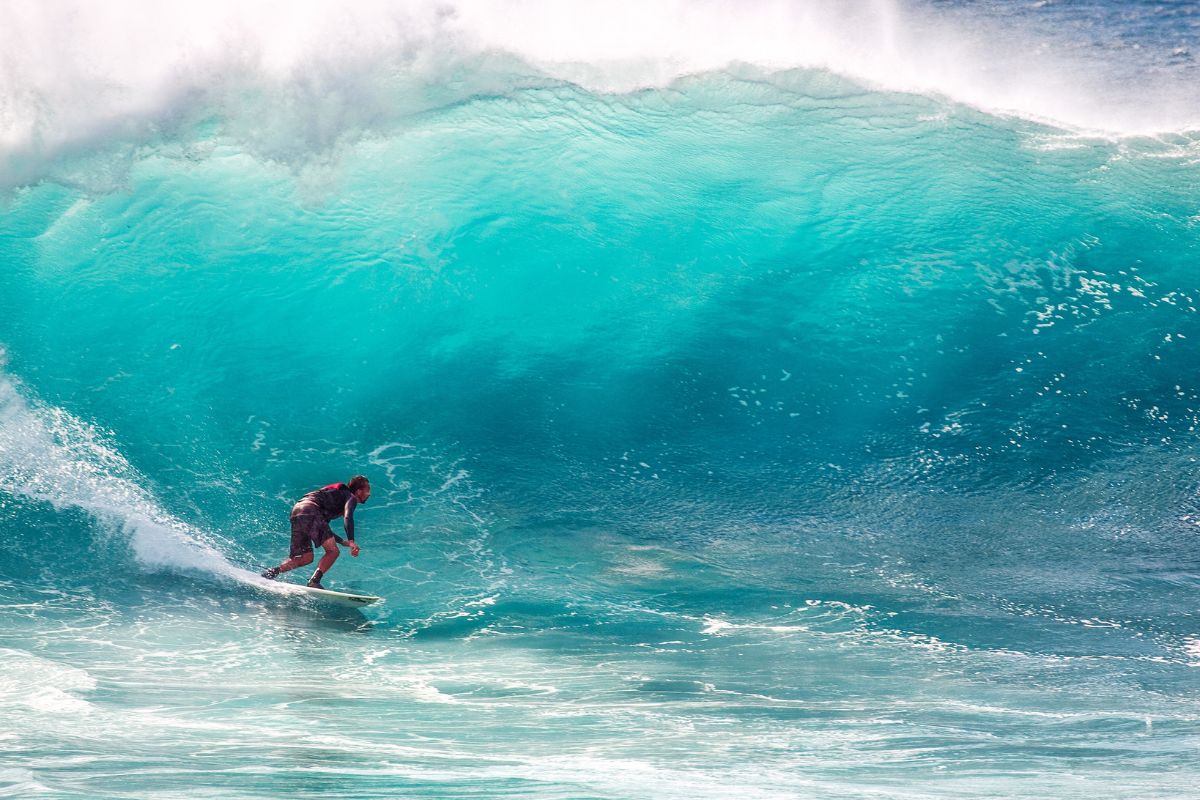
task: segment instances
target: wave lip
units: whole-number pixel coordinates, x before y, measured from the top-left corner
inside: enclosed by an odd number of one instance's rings
[[[162,6],[139,0],[116,0],[103,6],[81,2],[8,4],[0,36],[0,160],[8,185],[36,180],[57,157],[181,133],[218,119],[236,136],[253,139],[268,156],[292,143],[328,150],[345,132],[389,127],[427,107],[548,80],[572,82],[595,92],[625,92],[668,86],[681,77],[746,65],[769,72],[797,69],[827,70],[881,90],[932,95],[992,112],[1051,122],[1066,129],[1128,135],[1198,130],[1200,96],[1190,60],[1167,56],[1152,69],[1126,51],[1090,47],[1076,28],[1061,34],[998,15],[892,0],[858,2],[765,0],[747,5],[708,0],[646,4],[623,0],[601,5],[530,0],[498,3],[359,2],[348,8],[316,3],[240,3],[229,0]]]

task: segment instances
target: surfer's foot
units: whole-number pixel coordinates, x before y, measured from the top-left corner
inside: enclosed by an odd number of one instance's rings
[[[307,583],[308,588],[325,589],[321,583],[321,578],[323,574],[321,570],[317,570]]]
[[[267,569],[263,572],[261,574],[262,577],[270,580],[274,580],[280,573],[280,569],[277,567],[272,567]]]

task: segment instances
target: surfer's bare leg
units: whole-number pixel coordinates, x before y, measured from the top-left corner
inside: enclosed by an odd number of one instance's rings
[[[318,564],[318,567],[307,585],[321,588],[321,579],[325,573],[329,570],[337,559],[340,553],[335,537],[331,536],[321,543],[325,552]]]
[[[314,556],[312,550],[300,556],[290,558],[281,563],[278,567],[279,573],[284,573],[296,568],[310,564],[313,560]]]

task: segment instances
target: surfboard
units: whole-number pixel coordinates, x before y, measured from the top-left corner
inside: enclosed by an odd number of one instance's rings
[[[275,593],[295,596],[304,595],[316,600],[355,607],[360,607],[380,602],[383,598],[376,596],[360,593],[311,588],[304,585],[281,581],[276,581],[264,578],[258,572],[234,568],[234,576],[245,582]]]
[[[352,606],[364,606],[373,604],[382,600],[383,598],[376,596],[362,594],[342,592],[332,590],[312,588],[305,586],[295,586],[296,589],[319,600]]]

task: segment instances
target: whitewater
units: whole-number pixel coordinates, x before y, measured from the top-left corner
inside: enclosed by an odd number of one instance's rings
[[[0,798],[496,797],[630,799],[1175,798],[1196,796],[1200,739],[1200,352],[1200,8],[1190,2],[915,0],[606,3],[452,2],[90,4],[15,0],[0,6],[0,525]],[[343,553],[324,585],[386,598],[363,611],[312,603],[255,577],[288,554],[288,509],[306,491],[361,473],[372,479],[372,499],[355,513],[360,557]]]

